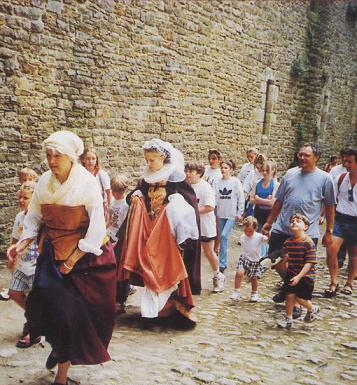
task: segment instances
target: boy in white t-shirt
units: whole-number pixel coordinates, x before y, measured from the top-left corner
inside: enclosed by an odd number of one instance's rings
[[[229,299],[238,300],[241,298],[240,287],[244,274],[248,276],[251,280],[252,289],[250,301],[255,302],[259,301],[258,288],[258,280],[265,269],[259,264],[261,244],[267,243],[268,239],[267,236],[261,234],[256,231],[258,224],[257,219],[249,215],[243,222],[244,232],[241,236],[240,241],[242,247],[242,251],[237,265],[237,269],[235,277],[235,289]]]
[[[113,198],[109,208],[109,224],[107,229],[107,233],[113,243],[118,242],[117,233],[120,227],[124,221],[127,215],[129,207],[127,203],[125,194],[128,188],[128,181],[125,175],[117,175],[112,178],[111,177],[110,186],[112,193]]]
[[[185,166],[185,171],[187,178],[187,180],[191,185],[196,194],[200,218],[201,245],[204,253],[208,260],[211,266],[213,274],[213,291],[218,292],[223,291],[224,287],[225,278],[223,273],[219,272],[219,267],[218,258],[214,250],[214,242],[217,236],[216,225],[216,220],[214,212],[216,204],[214,191],[210,184],[201,178],[204,170],[203,165],[192,163],[187,163]]]

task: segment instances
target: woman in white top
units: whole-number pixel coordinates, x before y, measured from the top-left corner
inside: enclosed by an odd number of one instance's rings
[[[204,166],[197,163],[186,163],[185,170],[187,180],[191,185],[196,195],[200,220],[200,237],[202,249],[211,266],[213,274],[213,292],[219,292],[224,290],[224,275],[219,270],[219,265],[218,258],[214,250],[214,242],[217,236],[216,223],[216,218],[214,214],[214,210],[216,205],[215,192],[209,183],[201,178],[204,171]]]
[[[33,194],[24,223],[24,230],[18,242],[8,249],[8,257],[19,258],[30,242],[40,235],[39,246],[40,254],[37,261],[34,284],[26,302],[26,313],[31,339],[44,335],[53,348],[45,366],[50,370],[58,364],[58,369],[54,385],[67,385],[67,375],[70,365],[98,364],[110,360],[107,348],[110,341],[115,320],[116,264],[114,253],[106,233],[103,211],[103,203],[99,187],[94,177],[84,167],[77,163],[78,156],[83,152],[83,142],[79,137],[68,131],[60,131],[51,135],[44,142],[47,161],[50,169],[41,176]]]
[[[109,219],[108,217],[109,215],[108,213],[111,202],[112,196],[110,181],[110,178],[107,172],[101,168],[99,156],[96,150],[92,146],[84,149],[83,153],[80,158],[82,164],[91,174],[95,176],[98,182],[101,189],[104,205],[104,212],[106,219],[107,224]]]
[[[216,214],[219,220],[220,240],[219,263],[222,274],[227,267],[228,245],[228,237],[233,228],[236,220],[240,220],[243,213],[245,199],[241,183],[238,178],[232,176],[232,174],[236,168],[235,163],[231,160],[221,162],[222,179],[215,186],[217,205],[217,212]]]

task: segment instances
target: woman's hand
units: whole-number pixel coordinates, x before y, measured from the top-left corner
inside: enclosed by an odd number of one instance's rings
[[[59,270],[61,273],[65,275],[69,273],[73,268],[73,266],[70,266],[66,261],[64,262],[60,265]]]

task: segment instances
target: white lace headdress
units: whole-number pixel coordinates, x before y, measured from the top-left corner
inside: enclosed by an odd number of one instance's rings
[[[182,153],[177,149],[173,147],[170,143],[162,141],[161,139],[156,138],[151,140],[144,143],[143,148],[145,150],[152,150],[157,151],[164,155],[165,159],[164,166],[159,170],[154,172],[150,171],[148,166],[145,166],[143,173],[144,180],[148,183],[156,183],[163,180],[167,180],[171,182],[180,182],[185,180],[186,176],[184,170],[184,158]]]

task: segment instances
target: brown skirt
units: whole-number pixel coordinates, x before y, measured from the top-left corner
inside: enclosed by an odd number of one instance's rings
[[[113,331],[115,320],[116,272],[116,265],[112,246],[108,243],[102,247],[103,253],[99,256],[88,253],[79,260],[73,270],[67,275],[60,274],[57,269],[57,261],[54,260],[53,249],[49,241],[45,241],[43,251],[38,259],[33,290],[29,293],[25,315],[29,325],[31,338],[41,335],[50,343],[56,354],[60,363],[70,361],[72,365],[86,365],[97,364],[111,360],[107,350]]]

